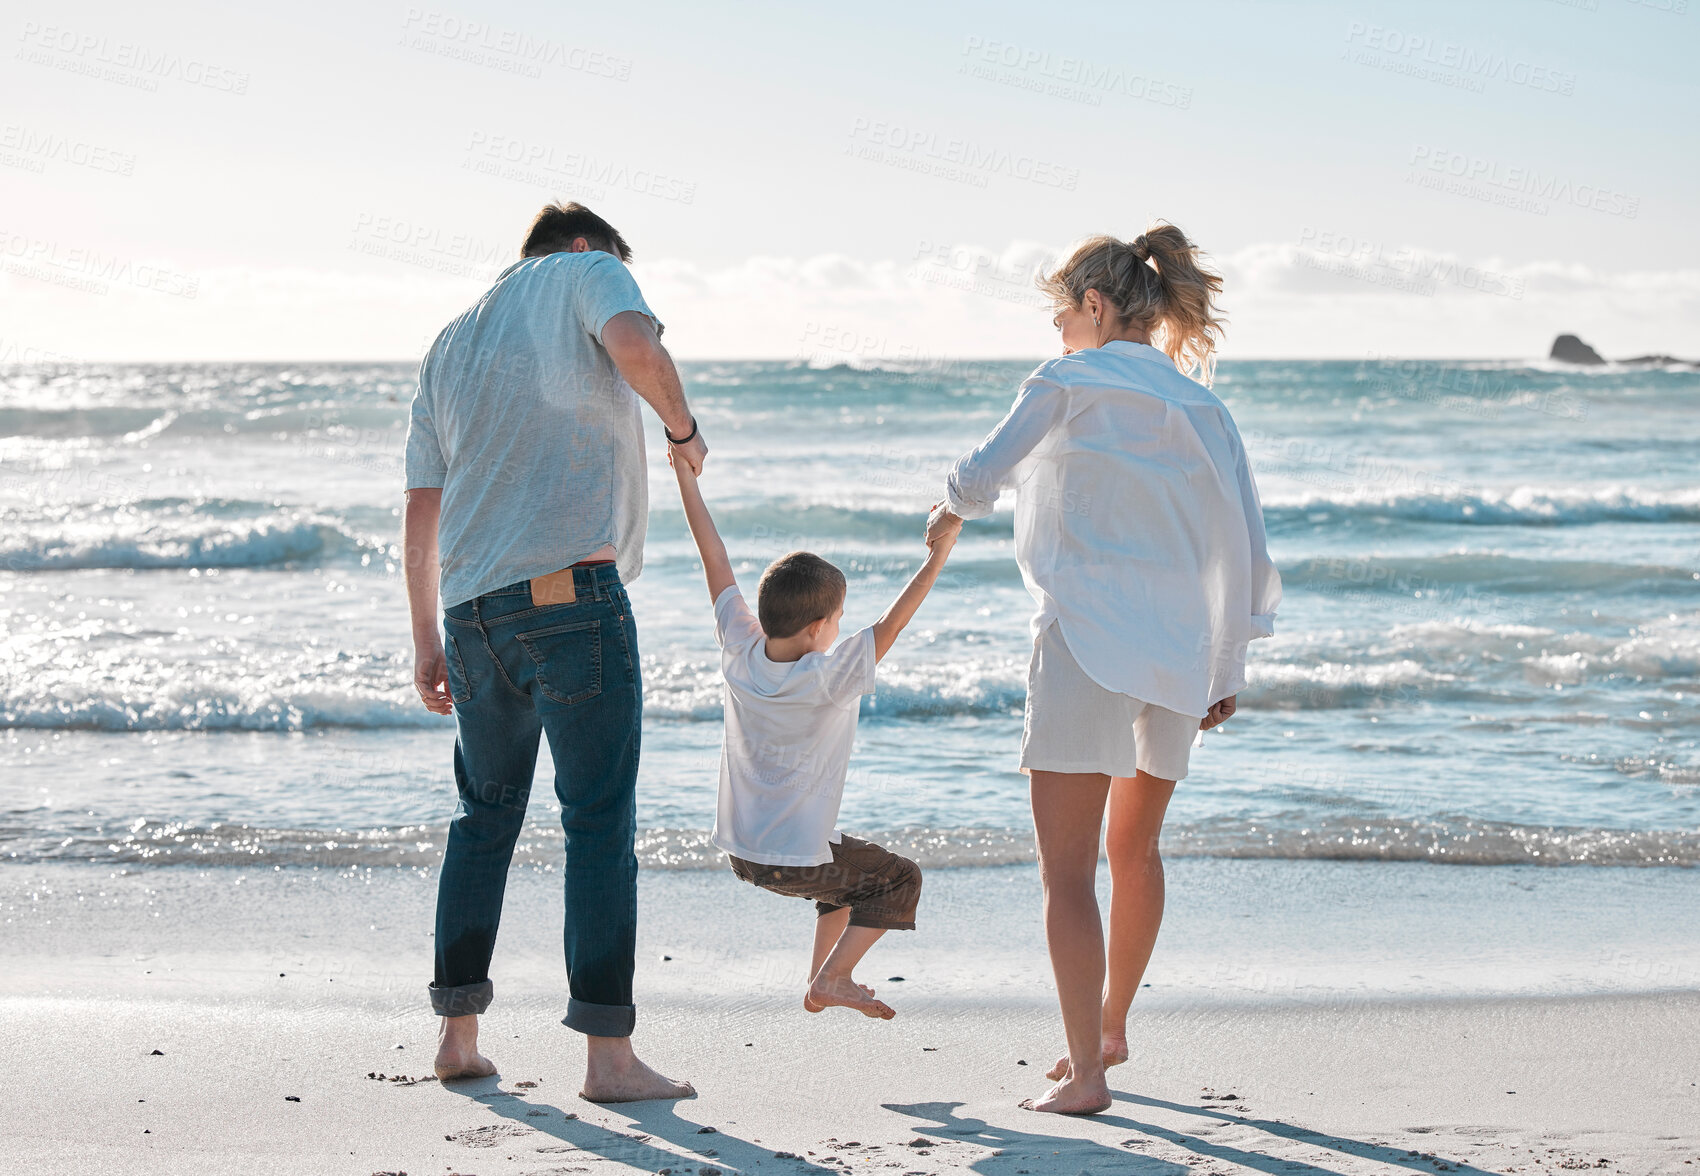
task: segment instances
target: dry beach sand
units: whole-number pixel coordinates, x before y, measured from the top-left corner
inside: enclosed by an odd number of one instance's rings
[[[881,944],[865,977],[900,1009],[895,1023],[801,1011],[796,997],[809,912],[708,871],[644,873],[639,1050],[663,1071],[695,1081],[698,1099],[599,1108],[576,1097],[583,1045],[561,1026],[557,879],[547,871],[515,871],[495,974],[498,996],[483,1032],[501,1077],[447,1087],[428,1079],[434,1022],[424,1002],[432,880],[421,873],[11,865],[0,872],[10,983],[0,1001],[7,1172],[471,1174],[758,1172],[1204,1173],[1541,1172],[1695,1173],[1700,1161],[1700,932],[1691,925],[1700,879],[1692,871],[1504,869],[1316,863],[1174,862],[1170,919],[1133,1021],[1134,1059],[1112,1072],[1115,1108],[1087,1121],[1021,1111],[1059,1047],[1030,867],[933,871],[918,933]]]

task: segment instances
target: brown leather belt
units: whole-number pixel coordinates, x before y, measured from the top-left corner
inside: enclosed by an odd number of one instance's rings
[[[613,565],[615,560],[583,560],[569,567],[531,579],[529,583],[533,606],[539,606],[572,603],[576,602],[575,568]]]

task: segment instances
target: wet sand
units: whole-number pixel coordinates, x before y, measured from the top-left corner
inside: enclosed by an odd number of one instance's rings
[[[457,1173],[932,1171],[1318,1174],[1418,1171],[1693,1173],[1700,1163],[1700,997],[1669,902],[1698,883],[1681,872],[1629,872],[1586,886],[1552,872],[1527,876],[1548,907],[1578,885],[1620,925],[1617,942],[1594,930],[1599,912],[1572,912],[1573,940],[1530,962],[1531,974],[1557,975],[1549,959],[1574,958],[1576,982],[1546,991],[1486,992],[1496,959],[1487,946],[1410,954],[1455,888],[1504,885],[1489,873],[1435,867],[1386,884],[1410,896],[1405,909],[1380,909],[1388,938],[1350,951],[1366,872],[1320,870],[1298,875],[1270,866],[1170,874],[1181,889],[1133,1023],[1134,1059],[1111,1072],[1114,1109],[1087,1121],[1023,1112],[1016,1102],[1039,1092],[1061,1038],[1036,929],[1031,869],[936,871],[923,906],[933,930],[877,947],[864,977],[900,1010],[889,1025],[836,1011],[810,1017],[797,1002],[808,914],[717,874],[645,874],[638,1047],[660,1070],[696,1082],[696,1100],[600,1108],[576,1098],[583,1043],[561,1025],[557,879],[540,872],[515,873],[483,1041],[501,1076],[446,1088],[429,1076],[434,1024],[425,1007],[431,879],[419,874],[369,876],[261,869],[116,871],[90,866],[7,866],[0,873],[11,982],[0,999],[9,1172]],[[1428,994],[1380,996],[1371,965],[1462,956],[1470,966],[1430,981]],[[1241,887],[1276,896],[1283,876],[1316,904],[1308,919],[1277,924],[1242,911]],[[1634,947],[1611,897],[1646,912]],[[1620,978],[1617,992],[1584,992],[1603,976]],[[1563,934],[1564,911],[1530,933]],[[1325,984],[1327,959],[1338,961],[1341,983]]]

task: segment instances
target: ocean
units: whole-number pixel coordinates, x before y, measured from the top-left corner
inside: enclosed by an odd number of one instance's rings
[[[1274,639],[1255,643],[1238,716],[1206,738],[1172,804],[1164,847],[1173,856],[1690,868],[1700,861],[1700,374],[1691,370],[1368,359],[1360,362],[1223,362],[1216,385],[1247,441],[1285,594]],[[402,448],[414,371],[410,364],[196,364],[8,368],[0,373],[0,848],[4,861],[431,868],[453,807],[452,720],[427,714],[414,693],[399,544]],[[996,424],[1032,363],[970,362],[859,367],[791,362],[685,363],[687,388],[712,451],[703,486],[747,591],[770,559],[802,547],[834,560],[850,578],[844,631],[872,622],[920,561],[923,520],[951,462]],[[1033,606],[1016,571],[1008,513],[968,526],[943,579],[881,668],[878,694],[866,701],[842,810],[845,829],[905,844],[928,865],[1000,865],[1032,857],[1025,779],[1015,770]],[[639,852],[649,867],[709,867],[721,710],[711,609],[651,417],[651,523],[644,575],[632,585],[646,690]],[[547,870],[561,845],[545,750],[518,861]]]

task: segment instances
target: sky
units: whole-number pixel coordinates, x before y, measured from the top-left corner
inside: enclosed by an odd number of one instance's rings
[[[252,5],[21,0],[0,19],[9,54],[0,79],[0,360],[410,360],[513,259],[530,218],[549,199],[579,199],[615,223],[635,248],[634,272],[678,357],[871,361],[1050,355],[1058,343],[1033,278],[1074,240],[1101,231],[1131,238],[1156,217],[1181,225],[1225,274],[1226,358],[1539,357],[1557,332],[1576,332],[1609,357],[1661,352],[1700,357],[1700,80],[1700,0],[1476,0],[1470,3],[740,3],[549,4],[538,0]]]

